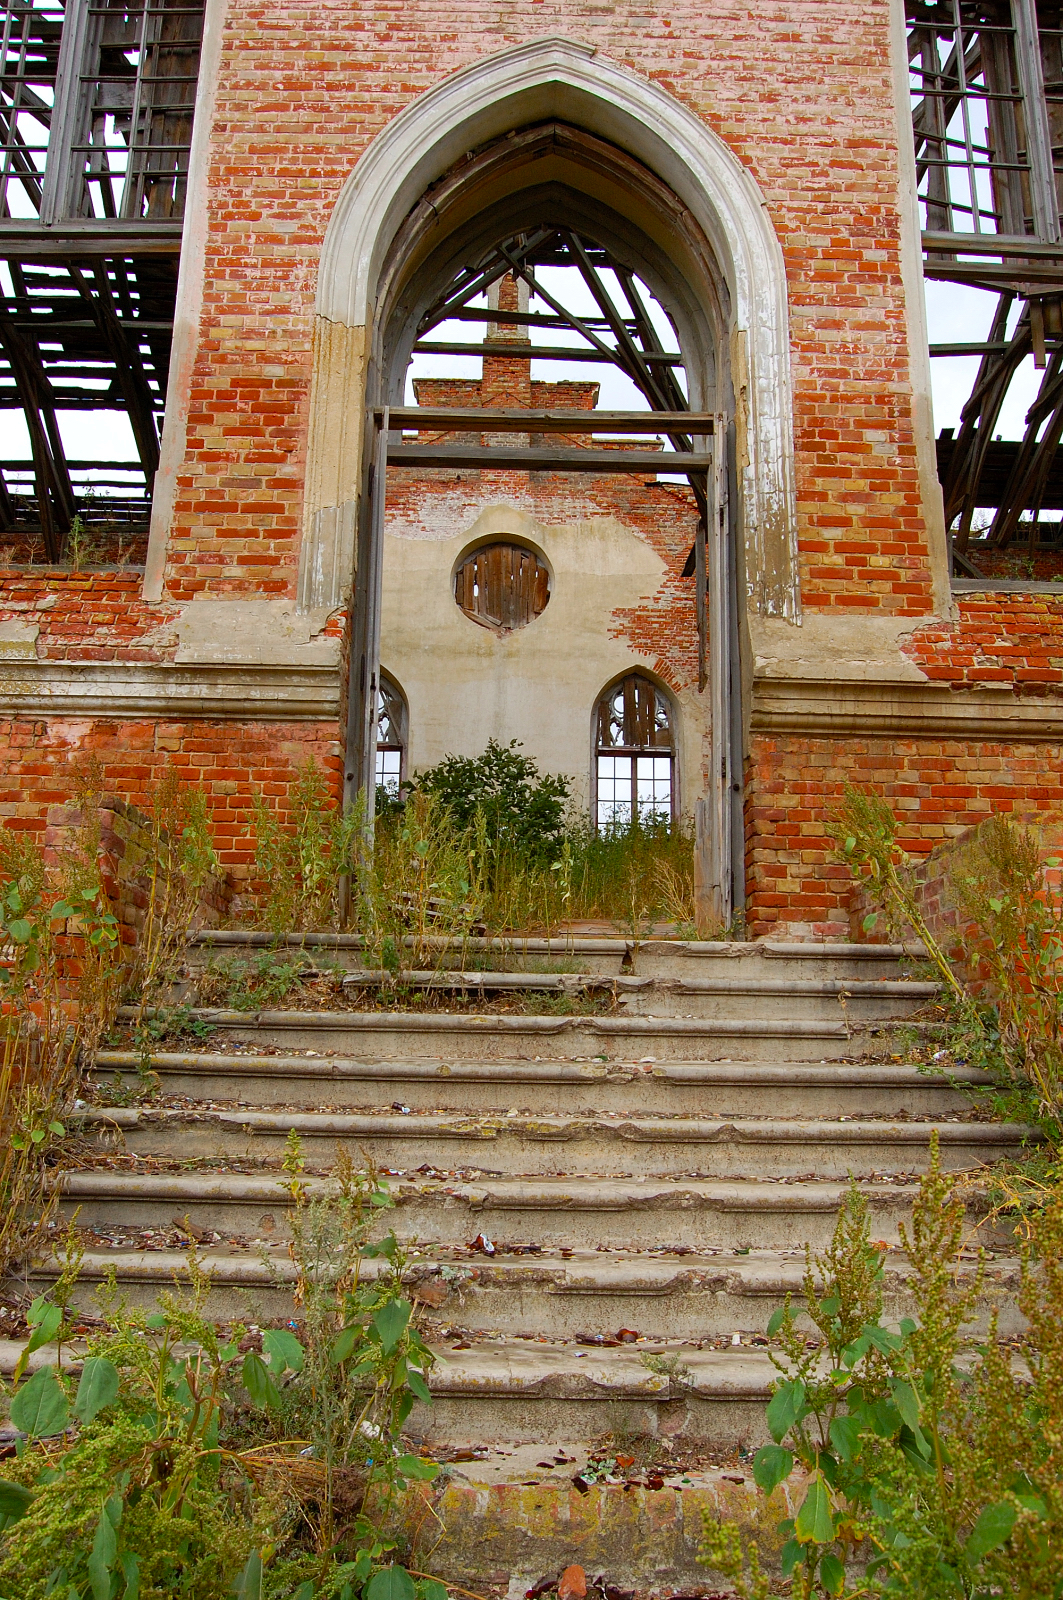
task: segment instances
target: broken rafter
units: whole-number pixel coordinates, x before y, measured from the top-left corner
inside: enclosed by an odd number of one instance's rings
[[[97,262],[93,268],[95,294],[78,267],[71,262],[69,269],[72,278],[83,298],[91,308],[114,364],[117,383],[123,396],[150,496],[159,463],[159,443],[154,414],[154,399],[137,344],[118,317],[111,291],[106,263]]]

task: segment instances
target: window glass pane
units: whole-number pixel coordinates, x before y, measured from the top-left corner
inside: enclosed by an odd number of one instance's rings
[[[376,784],[394,798],[398,798],[401,779],[401,751],[396,748],[382,747],[378,745],[376,753]]]
[[[632,804],[632,757],[603,755],[598,756],[597,775],[597,827],[603,829],[611,826],[625,826],[630,823]]]
[[[667,756],[638,756],[636,760],[636,792],[639,815],[644,821],[653,817],[669,820],[671,816],[671,758]]]

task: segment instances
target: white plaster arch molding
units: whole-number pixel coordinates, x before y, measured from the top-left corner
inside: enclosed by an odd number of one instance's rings
[[[398,227],[426,189],[467,152],[520,127],[551,118],[572,123],[616,144],[656,173],[688,208],[708,238],[729,287],[732,306],[732,371],[739,408],[739,444],[749,603],[763,614],[798,617],[792,402],[786,277],[781,249],[756,181],[719,137],[673,97],[585,45],[551,36],[485,57],[442,81],[409,104],[364,151],[338,199],[323,242],[317,301],[319,324],[300,601],[305,610],[336,600],[349,578],[362,430],[347,385],[365,357],[379,271]]]

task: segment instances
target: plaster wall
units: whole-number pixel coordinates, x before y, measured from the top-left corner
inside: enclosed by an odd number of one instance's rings
[[[413,771],[433,764],[449,753],[478,757],[491,736],[504,743],[515,737],[544,772],[561,773],[571,780],[573,797],[581,806],[589,804],[594,712],[600,692],[621,674],[637,668],[660,681],[655,658],[638,652],[618,620],[618,613],[649,605],[665,577],[666,562],[645,540],[616,517],[598,516],[567,522],[544,522],[501,500],[491,500],[470,520],[452,522],[453,531],[428,536],[393,527],[385,536],[380,665],[403,689],[409,705],[409,767]],[[544,612],[528,626],[501,636],[469,620],[453,601],[453,571],[466,548],[493,536],[510,537],[529,545],[544,557],[552,575],[551,598]],[[702,792],[709,737],[708,698],[689,688],[668,690],[676,713],[676,741],[680,805]],[[444,520],[437,505],[435,525]]]

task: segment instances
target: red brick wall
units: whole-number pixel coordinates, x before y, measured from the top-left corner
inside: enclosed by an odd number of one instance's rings
[[[137,806],[169,769],[176,769],[182,781],[204,788],[216,850],[223,867],[237,884],[249,878],[254,852],[251,825],[252,796],[257,793],[284,812],[294,771],[310,758],[326,771],[338,797],[341,779],[335,726],[316,724],[163,723],[98,720],[34,722],[27,719],[0,723],[0,748],[6,752],[0,782],[0,825],[28,831],[43,840],[49,809],[67,803],[72,791],[71,768],[95,759],[103,791]]]
[[[200,591],[290,593],[296,572],[308,407],[312,311],[320,243],[342,185],[365,146],[415,96],[484,54],[554,32],[587,43],[677,98],[726,141],[760,185],[784,251],[790,291],[803,583],[807,605],[921,613],[930,607],[929,574],[915,464],[898,239],[897,164],[888,0],[797,0],[765,7],[725,0],[683,0],[666,8],[602,7],[584,0],[541,0],[523,8],[480,1],[458,15],[440,4],[366,11],[344,0],[266,8],[249,0],[232,0],[227,14],[210,170],[211,206],[202,330],[190,408],[187,463],[180,476],[169,575],[170,593],[181,599]]]
[[[1063,682],[1063,594],[1000,592],[962,594],[958,599],[959,621],[952,625],[936,623],[916,630],[903,648],[932,680],[957,686],[1007,685],[1024,695],[1046,695]]]
[[[751,793],[747,809],[746,864],[750,895],[749,926],[754,935],[785,929],[798,936],[848,938],[854,882],[847,866],[831,861],[833,845],[826,825],[840,810],[845,782],[883,795],[901,821],[899,841],[907,852],[922,856],[946,839],[956,837],[995,811],[1028,819],[1058,809],[1063,777],[1063,748],[1037,744],[845,737],[836,740],[754,736],[746,777]]]

